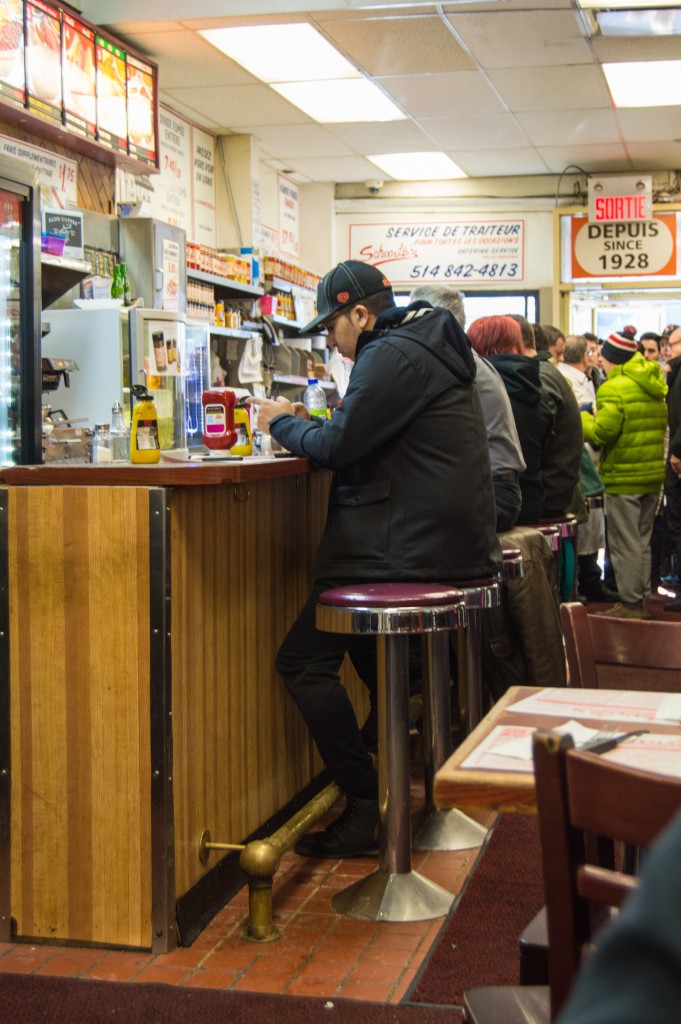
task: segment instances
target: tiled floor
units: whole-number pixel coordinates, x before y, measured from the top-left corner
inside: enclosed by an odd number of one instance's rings
[[[274,881],[273,915],[282,937],[270,943],[253,943],[243,938],[247,914],[247,890],[243,890],[209,924],[192,945],[164,955],[49,945],[0,944],[0,971],[56,975],[131,982],[161,982],[166,984],[368,1000],[397,1003],[404,997],[438,935],[444,919],[403,924],[365,922],[339,915],[331,905],[331,896],[376,867],[377,857],[340,861],[317,861],[286,853]],[[414,853],[412,866],[453,893],[459,891],[478,854],[478,849],[454,853]],[[493,816],[480,816],[479,820],[487,825]]]

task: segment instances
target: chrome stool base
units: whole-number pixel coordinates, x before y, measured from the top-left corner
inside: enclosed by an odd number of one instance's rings
[[[455,897],[446,890],[413,870],[403,873],[388,873],[379,870],[358,881],[333,897],[331,901],[335,910],[354,918],[373,921],[400,922],[429,920],[444,916],[449,912]]]
[[[434,808],[429,810],[417,832],[412,844],[412,849],[419,851],[456,851],[479,848],[483,843],[487,835],[487,829],[457,809],[441,810]]]

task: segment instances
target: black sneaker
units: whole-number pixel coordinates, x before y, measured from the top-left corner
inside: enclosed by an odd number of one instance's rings
[[[294,846],[295,853],[308,857],[341,859],[361,856],[374,853],[378,850],[379,800],[362,799],[347,795],[345,810],[326,830],[305,835]]]

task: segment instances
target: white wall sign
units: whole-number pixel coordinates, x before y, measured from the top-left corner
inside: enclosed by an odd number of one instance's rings
[[[588,221],[586,217],[570,217],[571,239],[571,263],[572,279],[619,277],[677,276],[677,222],[675,213],[657,215],[651,221],[595,224]]]
[[[151,206],[151,215],[171,225],[179,227],[189,234],[191,227],[191,191],[192,185],[191,162],[191,124],[167,108],[160,106],[159,119],[159,139],[160,171],[159,175],[150,175],[147,181],[151,182],[152,190],[147,196]]]
[[[525,221],[521,219],[486,219],[470,217],[443,221],[406,221],[375,223],[349,223],[349,257],[380,267],[393,284],[413,284],[419,282],[456,282],[463,286],[473,284],[520,283],[525,281]]]
[[[65,209],[70,205],[77,206],[77,162],[51,152],[43,150],[16,139],[0,135],[0,154],[16,159],[29,166],[39,174],[43,204],[55,208]]]
[[[280,250],[282,254],[298,261],[300,249],[299,226],[299,189],[295,183],[280,173],[278,177]]]
[[[178,310],[178,300],[180,288],[179,272],[180,268],[180,253],[178,243],[170,239],[163,238],[162,243],[162,265],[163,281],[162,308],[166,310]]]
[[[216,203],[215,180],[215,137],[193,125],[192,130],[193,169],[193,228],[188,234],[192,241],[216,248]]]

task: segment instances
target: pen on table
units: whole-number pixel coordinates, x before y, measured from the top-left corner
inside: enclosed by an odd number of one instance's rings
[[[624,742],[632,738],[647,734],[649,730],[636,730],[598,741],[592,745],[586,744],[582,749],[592,753],[603,753],[613,749]]]

